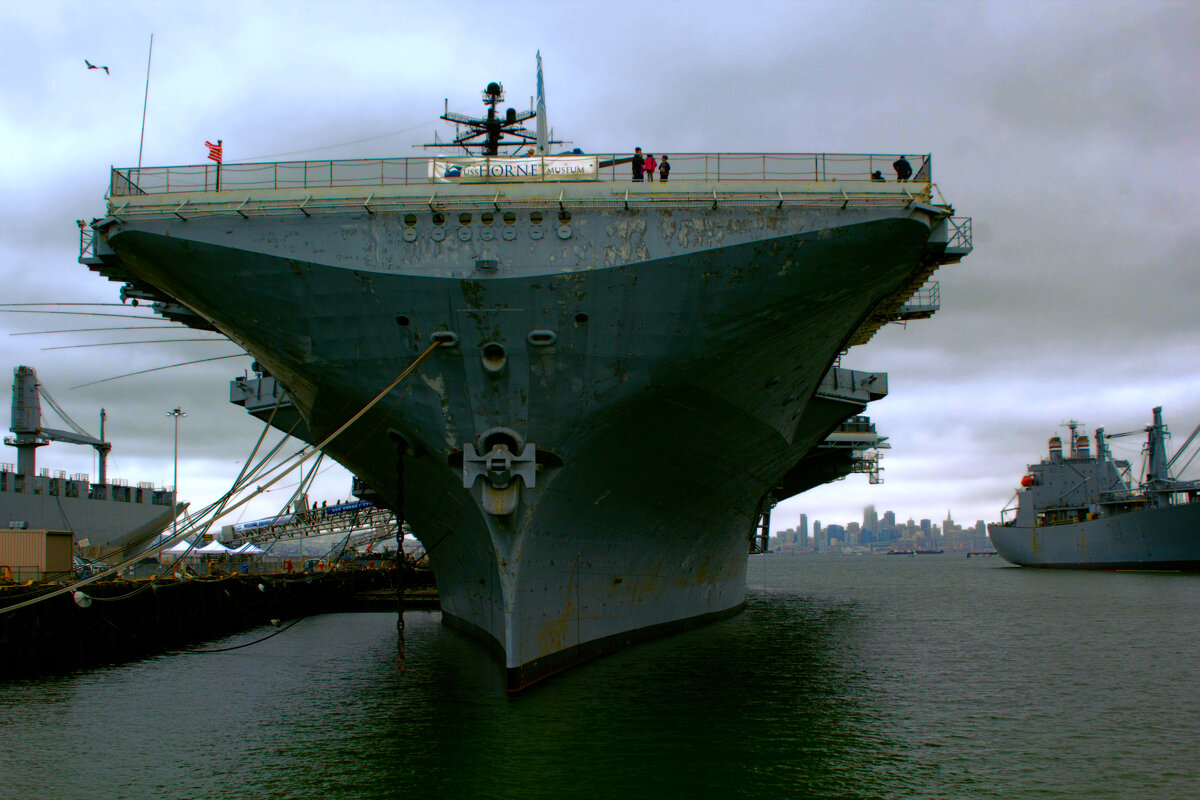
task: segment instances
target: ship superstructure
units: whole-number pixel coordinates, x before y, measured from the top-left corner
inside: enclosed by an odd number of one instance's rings
[[[886,374],[842,368],[841,355],[889,322],[927,317],[938,307],[931,273],[970,251],[970,222],[936,199],[929,156],[907,182],[871,180],[895,156],[798,154],[671,154],[670,182],[632,181],[629,153],[538,155],[503,156],[439,153],[427,158],[221,166],[220,192],[213,166],[113,170],[106,215],[84,227],[81,262],[124,286],[122,296],[150,300],[165,317],[221,332],[253,354],[261,372],[233,383],[232,401],[313,443],[320,441],[361,409],[434,342],[440,343],[418,370],[324,449],[358,477],[375,499],[399,512],[425,546],[439,583],[444,621],[480,635],[500,651],[514,689],[596,653],[737,610],[744,601],[747,543],[774,502],[869,465],[863,453],[881,439],[859,413],[887,391]]]
[[[0,464],[0,527],[15,529],[35,529],[72,531],[76,546],[95,556],[109,556],[150,541],[154,535],[165,529],[175,517],[175,490],[143,482],[131,487],[124,479],[107,479],[106,459],[112,445],[104,439],[105,412],[101,410],[100,437],[90,435],[70,419],[42,386],[33,367],[21,366],[14,369],[10,431],[13,435],[5,438],[5,443],[17,449],[17,462]],[[71,474],[37,467],[36,450],[54,441],[94,447],[98,455],[98,481],[93,483],[87,474]],[[72,430],[53,429],[42,424],[41,400],[44,396]]]
[[[1171,468],[1196,435],[1195,431],[1173,458],[1167,458],[1165,441],[1168,435],[1160,407],[1154,408],[1152,425],[1133,431],[1107,435],[1102,427],[1095,431],[1096,455],[1076,422],[1068,422],[1067,451],[1060,436],[1050,437],[1047,458],[1029,467],[1016,494],[1016,506],[1004,509],[1001,523],[989,525],[989,535],[998,553],[1011,563],[1026,566],[1089,569],[1200,569],[1200,482],[1178,480],[1171,475]],[[1145,433],[1146,437],[1144,479],[1135,483],[1129,461],[1111,457],[1109,439]]]

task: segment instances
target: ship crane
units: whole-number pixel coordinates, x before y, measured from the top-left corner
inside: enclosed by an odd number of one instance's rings
[[[1186,452],[1200,431],[1200,424],[1195,428],[1181,447],[1169,460],[1166,456],[1165,438],[1170,435],[1162,421],[1161,407],[1155,407],[1153,411],[1153,423],[1142,428],[1129,431],[1106,434],[1102,428],[1096,430],[1098,453],[1102,459],[1107,456],[1106,439],[1139,435],[1147,435],[1145,453],[1147,460],[1145,471],[1146,485],[1156,487],[1161,491],[1174,491],[1187,490],[1194,486],[1196,482],[1181,482],[1173,480],[1171,473],[1176,461]],[[1190,458],[1184,469],[1192,462]]]
[[[30,477],[36,475],[36,449],[53,441],[92,446],[96,449],[99,459],[99,483],[106,483],[106,457],[112,445],[104,440],[105,410],[101,410],[99,438],[90,435],[74,422],[53,399],[42,385],[38,382],[36,372],[32,367],[18,366],[14,371],[11,422],[10,430],[15,436],[5,437],[5,443],[18,449],[18,473]],[[42,397],[73,430],[68,431],[42,427],[40,401]]]

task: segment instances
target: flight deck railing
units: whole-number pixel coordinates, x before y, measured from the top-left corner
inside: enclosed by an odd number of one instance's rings
[[[80,231],[80,261],[86,263],[84,259],[93,259],[96,257],[95,244],[96,239],[94,230],[89,223],[83,220],[76,220]]]
[[[157,194],[260,190],[406,186],[444,184],[433,175],[431,157],[215,164],[111,169],[109,197],[123,197]],[[901,156],[894,154],[686,153],[670,155],[669,183],[728,181],[814,181],[819,182],[864,181],[896,182],[897,178],[893,165]],[[587,154],[599,162],[595,181],[648,186],[661,181],[658,173],[639,182],[632,179],[631,153]],[[931,157],[927,154],[908,157],[913,174],[909,180],[923,185],[932,182]],[[562,179],[549,175],[525,181],[555,183]],[[472,184],[506,183],[481,178],[471,180]]]
[[[946,218],[950,228],[949,240],[947,246],[948,250],[965,250],[969,252],[973,247],[972,217],[953,217]]]
[[[897,321],[915,320],[929,317],[941,309],[940,294],[940,284],[936,281],[927,281],[924,285],[910,296],[899,309],[896,313]]]

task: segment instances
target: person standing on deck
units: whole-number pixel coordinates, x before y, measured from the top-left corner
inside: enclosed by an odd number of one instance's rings
[[[644,161],[644,170],[648,181],[653,183],[655,172],[657,167],[657,163],[652,154],[647,154],[647,155]]]
[[[642,181],[644,172],[644,159],[641,147],[636,147],[634,156],[632,162],[632,177],[633,181]]]
[[[665,153],[659,167],[659,171],[660,181],[664,183],[668,181],[669,174],[671,169],[671,166],[668,160],[668,157]]]

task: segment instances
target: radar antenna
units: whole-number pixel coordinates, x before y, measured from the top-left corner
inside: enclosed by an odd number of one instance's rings
[[[483,91],[483,101],[488,109],[486,117],[475,118],[447,110],[440,118],[456,125],[457,134],[451,143],[427,144],[426,148],[449,144],[463,147],[467,153],[488,156],[499,155],[501,147],[518,148],[537,141],[536,133],[525,128],[522,123],[535,117],[537,113],[534,109],[520,112],[508,107],[502,119],[497,113],[497,105],[503,101],[503,86],[498,82],[490,82]],[[506,135],[516,140],[505,141]]]
[[[538,58],[538,75],[539,91],[537,108],[519,112],[512,108],[507,108],[502,117],[497,112],[497,106],[504,101],[503,86],[500,82],[491,82],[483,89],[482,100],[488,110],[485,117],[471,117],[448,110],[448,98],[446,102],[446,111],[439,118],[456,125],[456,135],[452,142],[436,142],[423,146],[430,147],[460,146],[470,155],[496,156],[500,154],[501,148],[512,148],[518,151],[528,145],[532,146],[530,151],[546,156],[550,144],[563,144],[546,133],[544,91],[541,76],[540,52]],[[538,117],[538,131],[528,130],[522,123]],[[510,156],[519,154],[511,151]]]

